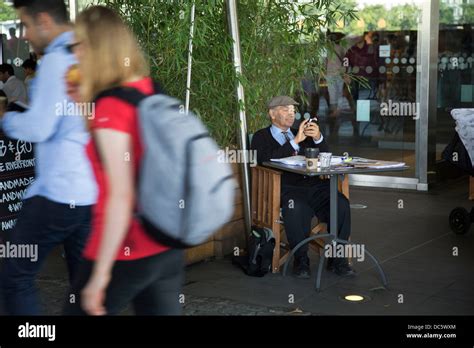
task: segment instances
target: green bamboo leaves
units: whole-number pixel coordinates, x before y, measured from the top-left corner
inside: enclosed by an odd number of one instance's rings
[[[348,21],[355,17],[354,11],[339,7],[339,0],[289,1],[267,0],[240,0],[238,5],[243,67],[243,76],[237,77],[232,66],[232,41],[229,35],[225,4],[224,0],[197,0],[196,10],[191,93],[191,109],[199,114],[221,146],[237,145],[238,121],[238,107],[234,92],[237,78],[244,84],[248,125],[250,133],[267,125],[266,102],[273,96],[280,94],[295,95],[301,88],[301,79],[305,77],[317,78],[324,75],[324,57],[328,46],[324,30],[340,20]],[[121,0],[96,0],[117,10],[132,28],[150,59],[153,77],[161,82],[169,94],[184,100],[186,89],[186,75],[191,6],[193,1]]]

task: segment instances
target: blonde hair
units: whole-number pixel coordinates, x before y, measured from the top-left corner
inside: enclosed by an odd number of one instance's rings
[[[5,113],[7,109],[8,105],[8,101],[7,97],[4,96],[0,94],[0,111],[1,113]]]
[[[134,35],[118,15],[112,10],[103,6],[92,6],[78,16],[75,26],[75,34],[77,42],[83,45],[84,49],[80,64],[81,77],[81,92],[85,102],[91,102],[97,94],[110,88],[118,86],[134,78],[149,76],[149,66],[143,52],[140,48]]]

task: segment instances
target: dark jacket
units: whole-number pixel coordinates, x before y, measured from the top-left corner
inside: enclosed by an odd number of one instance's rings
[[[289,142],[285,143],[282,147],[273,137],[269,126],[256,132],[252,138],[251,149],[257,151],[257,161],[259,165],[272,159],[288,157],[294,155],[295,150]],[[282,176],[282,186],[313,186],[321,183],[320,177],[308,177],[294,173],[284,172]],[[328,152],[329,149],[325,139],[319,144],[315,144],[312,138],[309,137],[299,144],[300,148],[298,154],[304,156],[306,148],[319,148],[320,152]],[[297,129],[291,129],[291,131],[295,136],[298,131]]]

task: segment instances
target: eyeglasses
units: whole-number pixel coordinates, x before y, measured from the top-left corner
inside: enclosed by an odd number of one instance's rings
[[[70,54],[74,53],[74,49],[82,43],[80,42],[76,42],[74,43],[73,43],[66,45],[66,49]]]

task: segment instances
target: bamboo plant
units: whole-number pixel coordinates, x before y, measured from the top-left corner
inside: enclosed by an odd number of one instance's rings
[[[237,115],[238,107],[235,95],[235,85],[238,77],[243,84],[245,91],[247,120],[249,133],[268,125],[266,103],[271,97],[283,94],[292,96],[302,89],[301,78],[311,78],[317,82],[320,77],[324,76],[325,54],[331,47],[326,38],[325,28],[357,18],[353,9],[346,8],[337,0],[289,1],[267,0],[239,0],[238,6],[243,72],[243,76],[236,76],[232,65],[232,41],[228,29],[225,0],[196,0],[196,9],[191,96],[191,109],[199,115],[209,128],[212,135],[221,146],[232,146],[237,144],[238,119]],[[122,0],[95,0],[100,3],[117,10],[134,31],[150,60],[153,77],[162,83],[167,93],[181,99],[185,98],[186,88],[188,46],[192,1]]]

